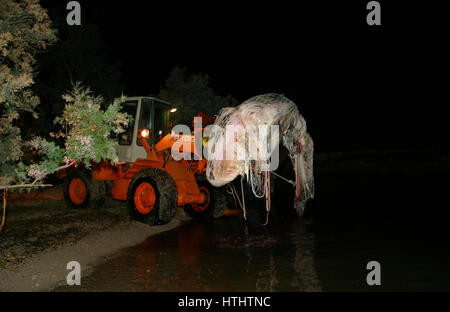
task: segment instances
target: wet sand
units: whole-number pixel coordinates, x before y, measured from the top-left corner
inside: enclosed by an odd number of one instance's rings
[[[152,235],[173,229],[190,219],[181,213],[167,225],[151,227],[141,223],[131,220],[128,214],[126,203],[107,198],[104,207],[97,209],[88,209],[78,210],[68,209],[61,198],[62,194],[57,186],[52,190],[43,191],[28,195],[12,196],[8,202],[6,227],[0,238],[0,291],[47,291],[62,283],[66,283],[66,276],[70,271],[65,268],[69,261],[78,261],[81,266],[81,273],[82,277],[87,275],[93,266],[105,260],[120,249],[138,244]]]

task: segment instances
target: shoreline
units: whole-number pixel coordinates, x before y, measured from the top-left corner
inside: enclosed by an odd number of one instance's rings
[[[66,279],[67,275],[70,271],[66,269],[67,263],[71,261],[79,261],[81,268],[81,284],[83,276],[87,276],[94,267],[122,249],[127,247],[131,247],[144,241],[150,236],[176,228],[189,219],[188,217],[181,215],[177,215],[172,221],[165,225],[151,227],[136,221],[131,221],[128,226],[114,228],[84,237],[72,245],[66,245],[54,250],[47,250],[33,255],[15,268],[11,269],[4,269],[0,270],[0,291],[5,292],[27,292],[38,291],[40,292],[49,291],[62,284],[66,283]]]
[[[92,268],[111,257],[122,249],[136,245],[144,241],[150,236],[176,228],[189,219],[184,213],[183,209],[179,208],[177,214],[173,220],[166,225],[158,226],[150,226],[131,219],[125,202],[115,200],[110,197],[106,197],[103,207],[95,209],[71,209],[66,206],[63,198],[62,185],[57,185],[51,188],[24,193],[10,194],[8,201],[6,226],[0,238],[0,292],[16,292],[49,291],[63,283],[65,284],[67,275],[71,271],[66,268],[68,261],[79,261],[81,268],[81,284],[83,276],[87,276]]]

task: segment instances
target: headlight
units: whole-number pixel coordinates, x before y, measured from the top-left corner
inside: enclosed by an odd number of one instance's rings
[[[149,130],[147,129],[143,129],[141,132],[141,136],[145,138],[148,138],[149,134]]]

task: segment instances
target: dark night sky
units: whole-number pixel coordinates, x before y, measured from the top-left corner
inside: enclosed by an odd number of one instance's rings
[[[171,69],[176,65],[185,66],[191,72],[202,72],[211,76],[211,86],[219,95],[231,94],[241,102],[254,95],[269,92],[283,93],[296,102],[307,121],[318,150],[372,149],[381,148],[435,148],[443,140],[447,127],[440,112],[442,104],[435,96],[443,84],[434,73],[443,67],[436,59],[439,41],[435,41],[436,33],[408,19],[419,11],[400,2],[395,8],[391,2],[382,1],[382,27],[368,27],[365,21],[367,1],[317,1],[307,4],[303,2],[239,2],[219,1],[202,2],[136,1],[82,1],[82,22],[88,20],[99,25],[109,55],[122,63],[123,84],[127,95],[144,95],[152,92],[157,93]],[[45,7],[66,6],[66,1],[42,1]],[[421,14],[427,14],[427,9],[420,8]]]

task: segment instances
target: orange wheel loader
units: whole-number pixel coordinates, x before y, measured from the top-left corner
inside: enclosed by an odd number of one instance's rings
[[[59,175],[65,176],[64,191],[65,200],[68,206],[73,208],[98,207],[104,203],[105,194],[110,191],[114,199],[127,201],[130,213],[133,218],[150,225],[159,225],[168,223],[176,214],[178,206],[182,207],[191,217],[221,217],[227,208],[227,194],[223,188],[216,188],[210,185],[204,177],[207,159],[195,160],[174,160],[171,154],[172,145],[178,140],[189,140],[194,151],[194,135],[173,135],[169,130],[170,114],[176,110],[171,104],[151,97],[130,97],[123,103],[123,110],[133,117],[124,134],[111,138],[118,141],[117,153],[120,160],[113,165],[108,160],[93,164],[91,171],[81,167],[72,167]]]

